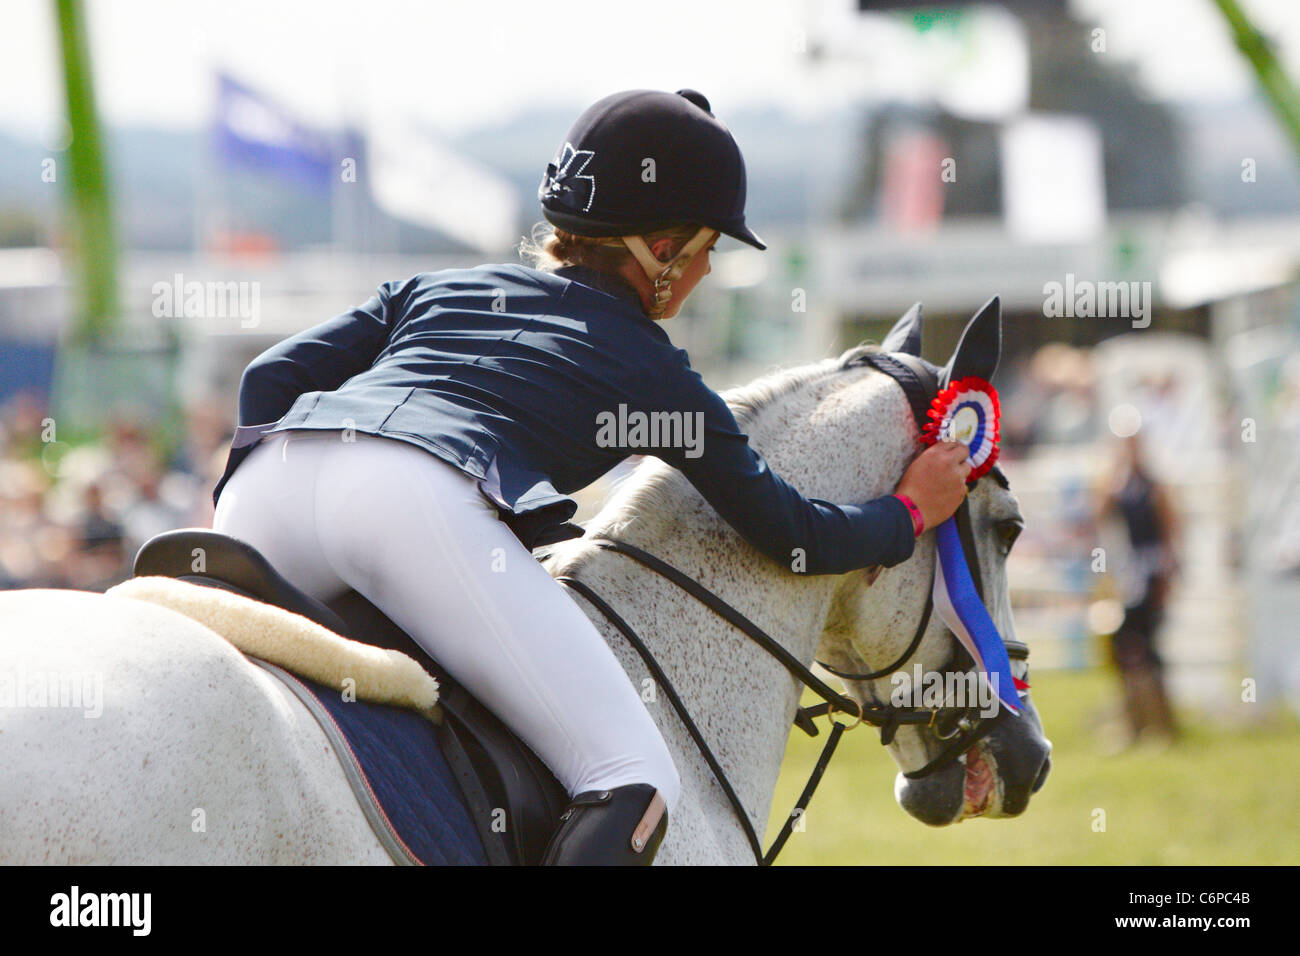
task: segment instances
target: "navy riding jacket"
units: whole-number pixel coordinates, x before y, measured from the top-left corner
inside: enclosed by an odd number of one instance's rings
[[[681,470],[712,507],[747,541],[784,566],[793,566],[795,549],[803,549],[805,574],[842,573],[877,564],[892,566],[910,557],[915,540],[908,509],[892,495],[861,504],[838,504],[804,496],[775,473],[751,446],[725,402],[708,387],[659,325],[645,315],[633,289],[610,285],[592,270],[570,266],[554,274],[509,264],[423,274],[383,284],[366,304],[268,348],[243,373],[239,396],[239,424],[224,474],[214,490],[214,501],[238,464],[264,434],[291,429],[352,430],[413,443],[473,476],[497,506],[501,518],[530,549],[572,516],[578,506],[568,495],[596,480],[631,454],[651,454]],[[660,421],[703,423],[703,432],[688,443],[681,428],[659,428],[658,447],[645,447],[656,432],[634,428],[657,413]]]

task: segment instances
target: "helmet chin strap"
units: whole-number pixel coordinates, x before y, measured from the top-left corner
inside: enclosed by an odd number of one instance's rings
[[[642,237],[634,235],[620,237],[622,242],[632,254],[653,284],[654,292],[647,315],[654,320],[662,317],[672,299],[672,283],[681,277],[696,254],[709,242],[717,236],[717,231],[709,227],[701,227],[672,259],[665,263],[657,259],[652,253]]]

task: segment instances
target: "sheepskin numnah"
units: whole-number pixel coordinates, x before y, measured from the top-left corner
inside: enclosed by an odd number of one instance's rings
[[[107,590],[106,595],[150,602],[172,609],[207,627],[247,655],[276,665],[291,673],[340,692],[352,692],[358,700],[413,708],[429,716],[438,699],[438,682],[412,658],[397,651],[364,644],[343,637],[301,615],[221,589],[160,576],[135,577]]]

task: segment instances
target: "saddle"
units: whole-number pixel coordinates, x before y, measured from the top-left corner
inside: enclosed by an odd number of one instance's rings
[[[404,653],[419,662],[441,685],[435,740],[454,776],[489,863],[496,865],[538,865],[569,801],[563,788],[536,755],[480,702],[452,679],[422,647],[358,592],[348,591],[326,605],[287,582],[255,548],[245,542],[207,529],[180,529],[159,534],[143,545],[132,568],[135,576],[158,575],[228,590],[302,615],[347,638]],[[195,554],[203,554],[202,571],[195,571]]]

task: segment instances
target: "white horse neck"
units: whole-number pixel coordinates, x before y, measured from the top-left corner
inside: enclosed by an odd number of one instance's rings
[[[637,632],[666,673],[730,780],[760,838],[764,835],[780,767],[802,688],[772,656],[683,590],[627,557],[592,546],[585,539],[604,536],[632,543],[660,557],[738,609],[806,665],[811,664],[837,588],[850,576],[800,576],[760,554],[727,526],[678,471],[648,458],[629,476],[587,528],[586,537],[559,547],[547,561],[552,574],[574,576],[595,589]],[[908,433],[906,401],[890,381],[867,369],[838,371],[838,359],[772,376],[724,394],[750,439],[776,472],[807,496],[839,502],[865,501],[888,492],[908,459],[915,432]],[[664,734],[682,779],[682,798],[659,856],[664,863],[752,863],[752,851],[724,793],[663,692],[622,635],[593,607],[587,611],[616,653]]]

